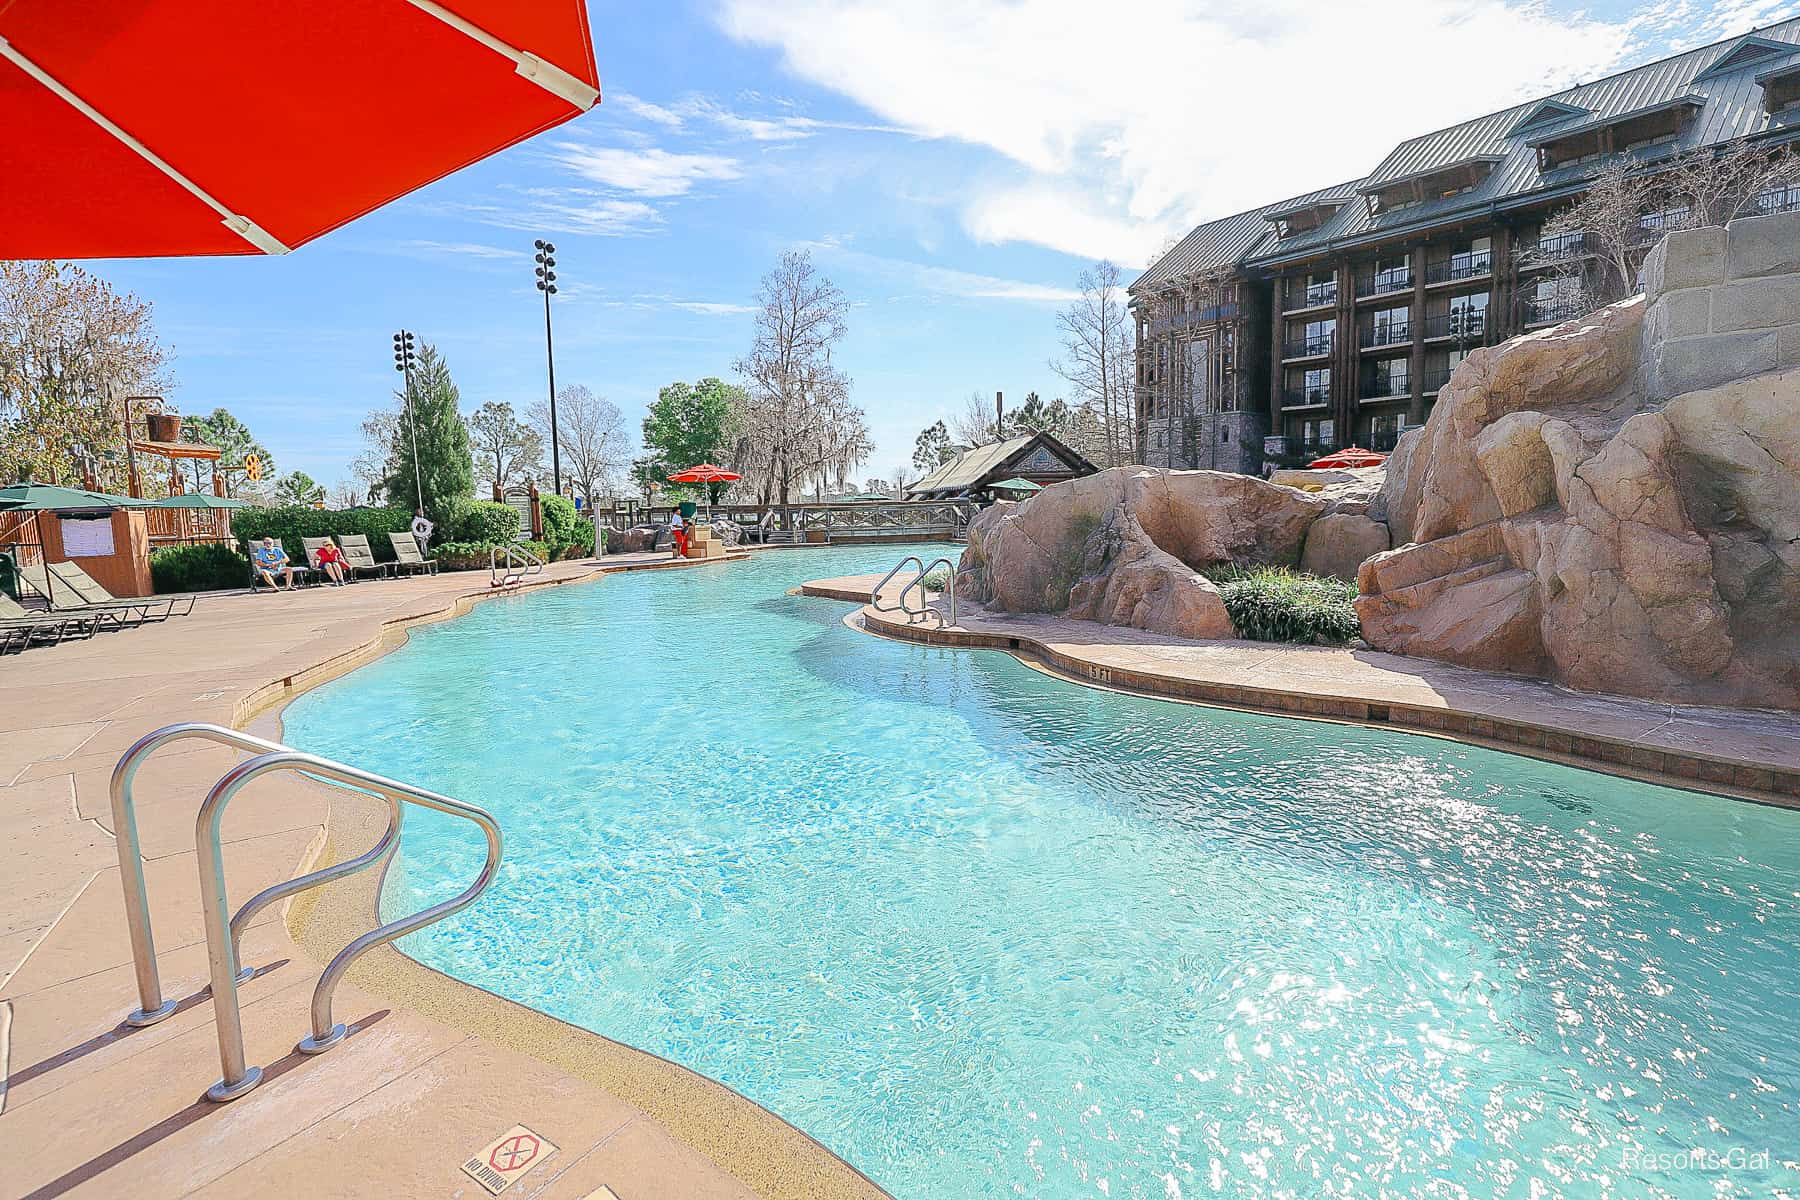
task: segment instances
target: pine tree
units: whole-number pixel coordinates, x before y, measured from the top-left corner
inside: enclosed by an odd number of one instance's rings
[[[474,481],[467,426],[459,413],[459,394],[446,362],[431,344],[422,344],[409,391],[401,394],[403,406],[396,424],[388,460],[393,468],[385,483],[388,504],[412,510],[422,506],[425,515],[442,529],[447,527],[458,507],[472,497]],[[417,470],[415,475],[415,437]]]

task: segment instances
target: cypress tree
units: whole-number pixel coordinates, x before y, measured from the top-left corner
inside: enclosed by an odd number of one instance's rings
[[[474,483],[467,427],[459,412],[459,393],[444,359],[429,342],[421,345],[409,392],[399,393],[402,404],[388,460],[392,467],[385,484],[389,504],[411,510],[419,507],[422,492],[424,514],[439,527],[441,537],[446,535],[456,511],[472,497]],[[418,470],[415,476],[414,435]]]

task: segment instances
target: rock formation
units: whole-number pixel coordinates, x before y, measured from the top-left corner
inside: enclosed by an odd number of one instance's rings
[[[1398,546],[1361,564],[1358,609],[1366,639],[1377,648],[1552,678],[1580,688],[1682,702],[1797,707],[1800,695],[1800,368],[1800,340],[1800,213],[1673,233],[1653,252],[1644,269],[1646,294],[1555,328],[1472,353],[1453,375],[1423,430],[1404,439],[1370,512],[1386,521]]]
[[[1351,480],[1311,493],[1237,474],[1122,466],[1050,487],[1021,503],[1002,502],[983,511],[972,523],[957,579],[959,595],[1010,612],[1057,612],[1079,618],[1197,638],[1230,637],[1236,633],[1214,586],[1200,572],[1227,563],[1297,565],[1313,545],[1316,522],[1329,514],[1371,524],[1363,513],[1375,493],[1379,480]],[[1323,539],[1318,544],[1321,558],[1334,558]]]

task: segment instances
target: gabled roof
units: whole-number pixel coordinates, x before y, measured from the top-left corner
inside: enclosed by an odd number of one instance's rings
[[[973,448],[906,489],[908,496],[931,494],[958,494],[979,488],[1004,474],[1012,474],[1015,463],[1027,457],[1040,445],[1064,462],[1077,474],[1091,473],[1097,469],[1081,455],[1047,432],[1036,432]]]
[[[1285,215],[1322,204],[1342,204],[1355,197],[1358,180],[1302,194],[1277,204],[1260,207],[1201,225],[1154,263],[1127,288],[1133,294],[1167,283],[1198,277],[1211,271],[1240,264],[1278,236],[1270,223]]]
[[[1532,129],[1586,115],[1588,110],[1554,99],[1547,99],[1535,104],[1511,129],[1510,133],[1519,134]]]
[[[1757,65],[1764,65],[1777,56],[1785,54],[1793,49],[1791,45],[1762,36],[1746,35],[1733,43],[1695,78],[1702,79],[1717,74],[1730,72]]]

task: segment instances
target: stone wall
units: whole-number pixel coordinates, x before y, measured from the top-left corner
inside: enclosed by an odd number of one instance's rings
[[[1361,564],[1358,608],[1366,640],[1380,649],[1547,677],[1575,687],[1680,702],[1800,708],[1800,214],[1779,214],[1671,234],[1646,260],[1646,293],[1572,322],[1473,353],[1450,380],[1424,429],[1393,463],[1373,513],[1385,518],[1398,546]]]
[[[1800,212],[1739,219],[1727,225],[1671,232],[1648,256],[1641,274],[1648,306],[1641,335],[1639,390],[1652,403],[1740,378],[1800,365]]]

